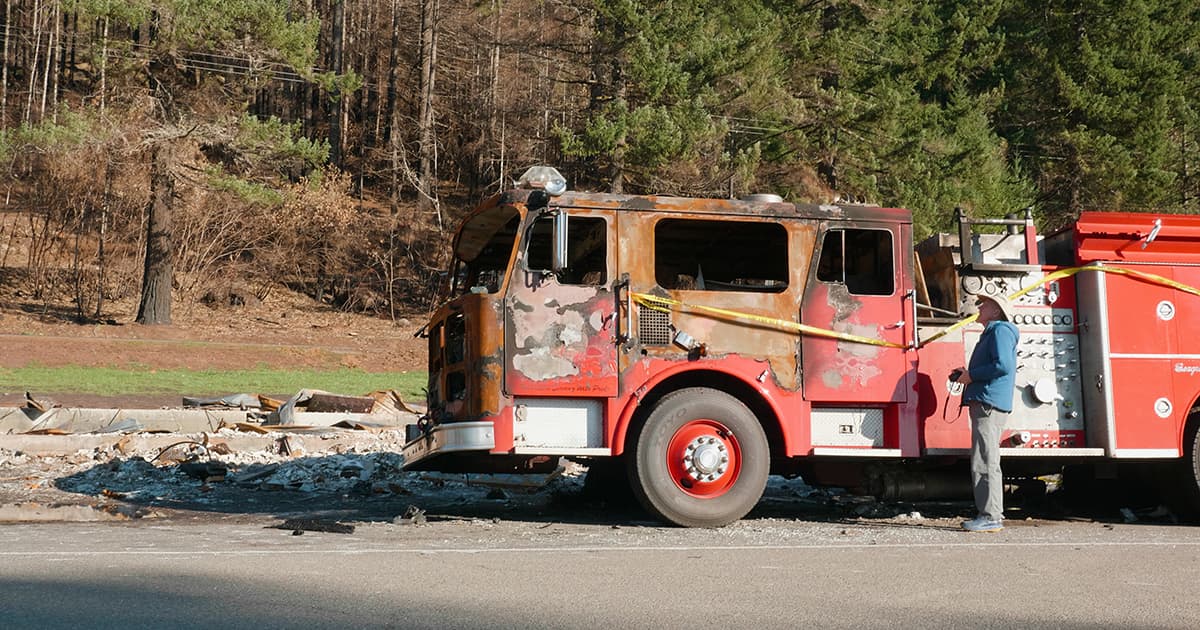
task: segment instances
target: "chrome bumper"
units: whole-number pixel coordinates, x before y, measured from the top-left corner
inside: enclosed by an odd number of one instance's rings
[[[435,427],[427,433],[407,443],[403,448],[404,468],[424,459],[437,454],[467,451],[489,451],[495,448],[494,424],[488,421],[441,424]]]

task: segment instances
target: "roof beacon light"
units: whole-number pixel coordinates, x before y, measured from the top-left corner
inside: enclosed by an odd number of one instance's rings
[[[555,168],[547,166],[535,166],[528,169],[517,182],[517,187],[529,189],[540,189],[552,196],[558,196],[564,193],[568,187],[565,179]]]

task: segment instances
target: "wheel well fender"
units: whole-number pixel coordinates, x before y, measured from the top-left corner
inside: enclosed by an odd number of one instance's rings
[[[614,455],[623,453],[658,401],[671,392],[690,387],[702,387],[721,391],[741,401],[756,416],[766,435],[773,459],[781,457],[786,453],[779,405],[761,388],[737,375],[722,371],[703,369],[692,369],[664,375],[644,385],[645,393],[640,396],[632,397],[620,416],[614,438]]]
[[[1195,438],[1196,432],[1200,430],[1200,393],[1193,399],[1181,427],[1181,431],[1179,436],[1180,444],[1180,452],[1185,458]]]

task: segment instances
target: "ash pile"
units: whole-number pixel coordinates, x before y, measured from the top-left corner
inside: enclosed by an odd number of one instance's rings
[[[413,504],[426,508],[450,505],[493,504],[573,491],[582,486],[582,469],[568,463],[545,475],[469,475],[402,471],[403,430],[325,429],[316,433],[293,433],[280,426],[252,432],[227,426],[207,433],[132,433],[123,435],[9,436],[0,442],[0,521],[108,520],[166,517],[179,510],[235,516],[337,513],[347,518],[378,519],[402,514]],[[13,448],[12,440],[21,437],[20,448]]]

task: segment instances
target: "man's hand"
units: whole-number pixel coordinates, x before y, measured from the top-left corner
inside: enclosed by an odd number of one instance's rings
[[[969,373],[965,367],[961,366],[951,371],[949,378],[952,382],[956,382],[964,384],[968,384],[972,382]]]

